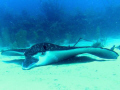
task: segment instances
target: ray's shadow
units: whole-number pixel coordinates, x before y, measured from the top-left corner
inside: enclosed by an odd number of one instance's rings
[[[94,59],[90,57],[84,56],[80,56],[82,57],[75,57],[65,60],[64,60],[50,64],[48,65],[59,65],[68,64],[81,63],[89,63],[95,61],[101,61],[99,62],[103,61],[107,61],[105,60],[100,60]],[[23,63],[24,59],[17,59],[9,61],[4,61],[2,62],[9,63],[13,63],[19,65],[23,66],[22,65],[22,61]]]
[[[81,63],[89,63],[94,61],[98,61],[102,62],[103,61],[107,61],[105,60],[100,60],[94,59],[90,57],[84,56],[80,56],[82,57],[74,57],[70,59],[64,60],[54,63],[51,64],[54,65],[59,65],[68,64]]]
[[[8,64],[12,63],[22,66],[22,61],[23,63],[24,59],[13,59],[15,60],[7,61],[2,61],[5,63],[10,63]]]

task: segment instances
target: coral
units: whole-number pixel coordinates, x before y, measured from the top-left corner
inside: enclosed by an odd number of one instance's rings
[[[94,43],[93,43],[92,47],[98,48],[101,47],[99,48],[104,47],[104,44],[101,42],[96,42]]]
[[[15,40],[10,46],[11,50],[12,49],[18,48],[17,43]]]
[[[1,29],[1,34],[2,46],[8,46],[9,47],[11,43],[9,31],[7,27],[5,27]]]
[[[2,39],[0,37],[0,48],[2,45]]]
[[[107,39],[108,38],[100,38],[95,42],[93,43],[92,47],[96,47],[94,48],[100,47],[104,47],[106,43]]]
[[[16,34],[15,39],[16,39],[13,44],[13,46],[20,48],[24,48],[29,46],[27,39],[27,31],[25,30],[21,30],[23,29],[19,30]]]
[[[97,26],[96,31],[96,36],[97,42],[99,40],[101,36],[101,32],[99,31],[101,31],[99,26]]]
[[[97,42],[92,46],[101,46],[101,41],[98,41],[105,36],[105,37],[112,34],[114,34],[116,37],[119,31],[120,27],[119,22],[120,24],[120,11],[119,13],[120,6],[112,7],[106,7],[104,12],[101,13],[101,10],[96,12],[95,12],[93,8],[89,8],[87,11],[87,8],[84,12],[79,6],[77,6],[70,8],[70,5],[65,6],[69,3],[67,3],[65,4],[66,0],[63,0],[62,2],[59,0],[40,0],[38,12],[35,15],[35,16],[29,13],[30,12],[26,9],[22,11],[21,10],[21,14],[17,14],[9,11],[8,10],[0,9],[1,13],[0,24],[0,28],[2,28],[0,34],[1,41],[2,45],[0,44],[2,46],[8,46],[13,47],[11,48],[17,47],[19,48],[28,46],[28,44],[27,37],[30,43],[47,42],[58,42],[58,41],[62,42],[66,39],[68,39],[70,43],[74,41],[81,36],[85,37],[83,38],[96,39]]]

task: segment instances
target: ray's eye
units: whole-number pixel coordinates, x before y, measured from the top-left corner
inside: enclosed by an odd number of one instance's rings
[[[46,50],[47,46],[46,48],[45,44],[43,47],[46,52]]]
[[[47,48],[44,44],[43,47],[42,55],[44,55]]]

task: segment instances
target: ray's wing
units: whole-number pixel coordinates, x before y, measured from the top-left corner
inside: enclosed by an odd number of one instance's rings
[[[24,56],[24,54],[27,49],[12,49],[8,50],[5,50],[1,51],[1,55],[10,56]]]

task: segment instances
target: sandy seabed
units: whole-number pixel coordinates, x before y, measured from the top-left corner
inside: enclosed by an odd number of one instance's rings
[[[119,59],[112,61],[95,61],[98,59],[91,56],[92,57],[85,57],[83,56],[78,58],[89,62],[73,63],[57,65],[50,65],[38,67],[34,68],[30,70],[22,70],[22,69],[21,65],[16,64],[12,63],[7,63],[1,62],[5,59],[11,59],[10,57],[6,57],[0,56],[1,60],[0,65],[0,90],[120,90],[120,57],[117,58]],[[109,39],[107,43],[106,47],[112,47],[112,45],[119,45],[120,39]],[[120,55],[120,51],[116,49],[116,50]]]

